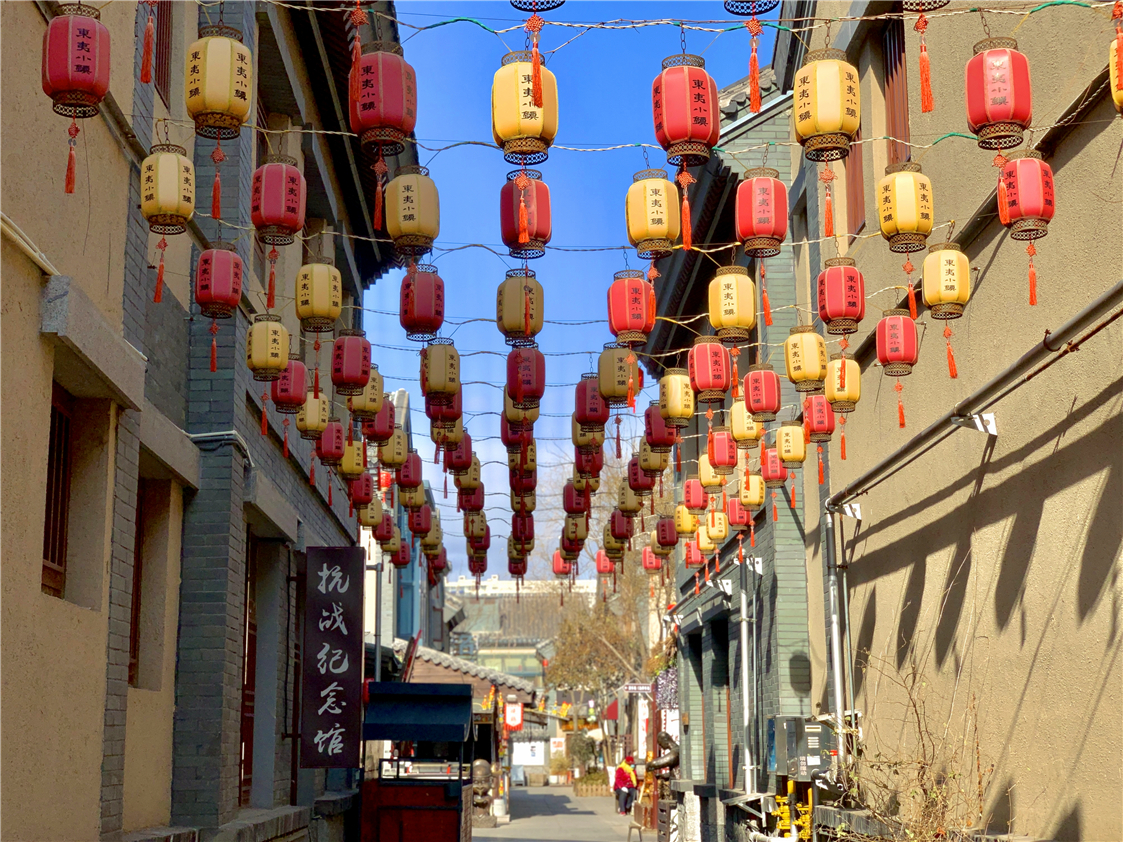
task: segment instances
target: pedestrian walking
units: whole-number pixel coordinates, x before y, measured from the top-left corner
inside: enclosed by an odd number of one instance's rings
[[[634,765],[634,757],[630,755],[616,768],[614,783],[614,788],[617,799],[618,810],[621,815],[625,815],[630,812],[635,797],[637,781]]]

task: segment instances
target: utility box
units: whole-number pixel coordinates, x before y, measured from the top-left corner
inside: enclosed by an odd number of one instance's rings
[[[768,724],[769,748],[769,771],[785,776],[796,781],[809,782],[814,774],[828,771],[837,756],[837,736],[827,723],[801,717],[771,717]]]

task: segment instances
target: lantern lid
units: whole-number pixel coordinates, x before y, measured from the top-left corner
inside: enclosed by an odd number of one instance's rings
[[[816,332],[814,325],[798,325],[790,328],[790,335],[793,335]]]
[[[446,345],[450,346],[454,344],[453,339],[449,337],[436,337],[428,343],[428,347],[436,345]]]
[[[729,432],[729,427],[726,425],[716,425],[712,428],[715,433],[720,432]]]
[[[1017,50],[1017,43],[1015,39],[1011,37],[995,37],[985,39],[975,44],[973,50],[975,55],[994,49],[1004,49]]]
[[[287,358],[291,361],[298,361],[302,362],[302,356],[299,352],[291,351],[290,352]]]
[[[1043,160],[1043,156],[1039,151],[1027,149],[1015,152],[1011,154],[1007,157],[1007,160],[1030,159]]]
[[[57,9],[57,15],[62,16],[82,16],[100,20],[100,11],[87,4],[76,3],[74,4],[60,4]]]
[[[396,42],[376,41],[366,42],[362,47],[363,54],[385,52],[392,53],[398,56],[403,56],[404,52],[402,46]]]
[[[891,308],[893,309],[883,310],[883,317],[902,316],[910,316],[909,310],[902,308]]]
[[[608,350],[627,349],[628,346],[625,346],[615,342],[604,343],[603,350],[608,351]]]
[[[278,163],[296,167],[297,163],[296,159],[290,156],[281,154],[270,154],[266,156],[264,163],[268,164],[273,163]]]
[[[240,30],[232,26],[222,23],[199,26],[198,32],[200,38],[215,37],[220,37],[232,39],[242,42],[242,34]]]
[[[665,376],[688,377],[688,370],[684,368],[667,368],[665,371]]]
[[[829,359],[833,361],[834,360],[842,360],[853,359],[844,352],[834,354],[830,355]]]
[[[635,278],[644,279],[644,273],[642,270],[634,269],[626,269],[615,272],[613,276],[615,280],[630,278]]]
[[[501,66],[506,66],[513,63],[531,63],[533,60],[533,53],[528,50],[524,51],[513,51],[504,55],[501,60]]]
[[[334,266],[334,259],[332,256],[321,254],[311,256],[310,261],[306,266],[317,265],[321,265]]]
[[[758,167],[748,170],[745,174],[745,179],[754,178],[766,178],[779,179],[779,171],[775,169],[767,167]]]
[[[949,242],[942,243],[930,246],[929,251],[930,253],[947,250],[948,251],[961,251],[961,247],[957,243]]]
[[[278,314],[268,313],[254,315],[254,322],[280,322],[282,317]]]
[[[748,372],[756,371],[760,370],[765,371],[773,371],[774,369],[772,365],[768,363],[757,363],[749,366]]]
[[[528,268],[516,268],[507,270],[506,275],[507,278],[522,277],[536,279],[535,271]]]
[[[336,424],[341,424],[339,417],[334,415],[330,415],[328,419],[329,424],[335,423]]]
[[[899,172],[921,172],[921,166],[918,162],[912,161],[905,161],[887,166],[885,171],[886,175],[893,174]]]
[[[560,7],[564,4],[565,0],[510,0],[511,5],[517,10],[530,13],[539,13],[552,11]]]
[[[721,343],[717,336],[698,336],[694,341],[695,346],[710,344],[720,345]]]
[[[581,379],[584,380],[597,380],[599,377],[598,373],[594,372],[589,372],[582,374]]]
[[[395,173],[395,177],[406,175],[419,175],[428,176],[429,172],[428,168],[420,165],[405,165],[396,169]]]
[[[635,173],[633,177],[633,183],[651,179],[658,179],[667,180],[667,172],[662,169],[647,169]]]
[[[219,240],[211,242],[209,250],[219,250],[236,252],[236,244],[232,242]]]
[[[520,176],[525,176],[532,180],[541,180],[542,176],[541,170],[529,169],[521,169],[510,171],[507,175],[507,181],[510,182],[514,181]]]
[[[856,266],[856,262],[853,258],[845,257],[836,257],[825,260],[824,264],[826,267],[843,266]]]
[[[847,62],[847,56],[844,51],[832,48],[828,48],[821,50],[807,52],[802,66],[805,67],[814,62],[828,60]]]
[[[748,276],[749,274],[747,267],[736,265],[731,266],[720,266],[716,271],[716,276],[736,275],[739,276]]]
[[[354,336],[365,337],[365,331],[358,329],[348,328],[340,330],[338,335],[339,337]]]
[[[799,420],[795,419],[789,419],[781,422],[781,427],[802,427],[803,423]]]
[[[186,150],[184,147],[174,144],[168,143],[153,145],[150,150],[151,155],[168,153],[186,156]]]
[[[701,56],[684,53],[668,56],[662,62],[662,70],[683,66],[705,68],[705,61]]]

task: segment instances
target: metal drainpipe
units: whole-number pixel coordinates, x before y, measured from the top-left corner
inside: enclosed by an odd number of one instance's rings
[[[847,755],[847,749],[845,731],[846,726],[843,702],[843,668],[841,656],[839,588],[835,555],[834,514],[829,509],[824,512],[827,570],[829,589],[829,642],[831,653],[831,660],[834,666],[832,685],[834,707],[839,727],[839,765],[845,770]]]
[[[755,792],[756,779],[755,774],[754,755],[750,730],[749,701],[750,696],[749,673],[749,659],[754,654],[749,652],[748,609],[747,591],[748,587],[748,561],[740,563],[740,621],[739,625],[741,656],[742,714],[743,736],[745,743],[744,778],[744,789],[746,793]],[[757,714],[754,693],[754,716]]]

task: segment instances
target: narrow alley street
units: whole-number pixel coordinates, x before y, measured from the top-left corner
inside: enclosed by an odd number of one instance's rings
[[[512,792],[510,805],[511,823],[492,829],[475,828],[473,832],[473,840],[519,840],[523,842],[623,842],[627,837],[629,818],[615,813],[615,799],[607,797],[575,797],[571,787],[541,787],[537,788],[515,788]]]

